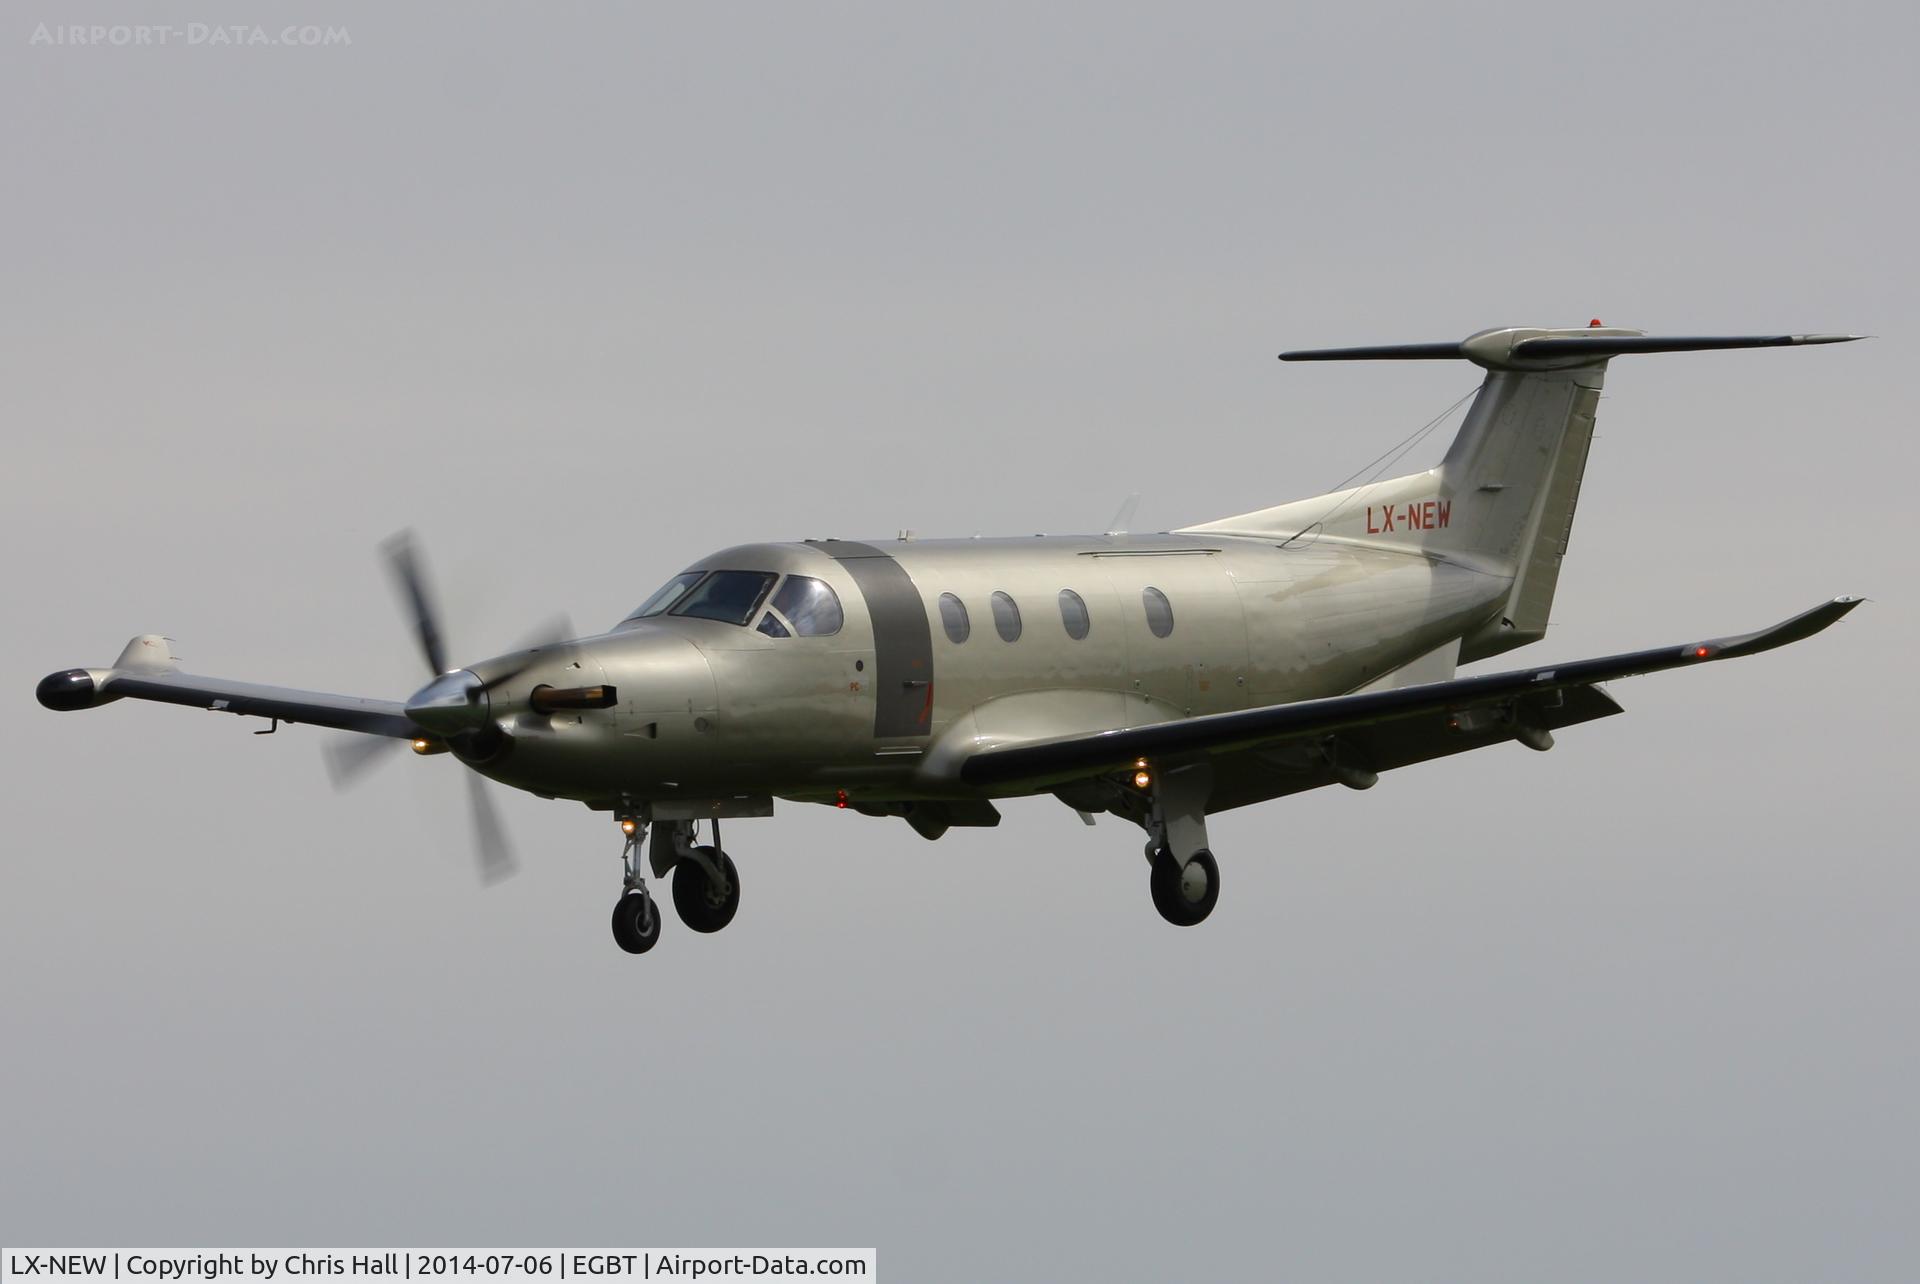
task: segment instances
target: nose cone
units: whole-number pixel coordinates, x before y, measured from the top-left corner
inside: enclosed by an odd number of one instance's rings
[[[489,720],[489,698],[481,680],[471,671],[458,670],[440,676],[414,694],[405,705],[406,715],[422,728],[443,735],[452,735],[481,729]]]

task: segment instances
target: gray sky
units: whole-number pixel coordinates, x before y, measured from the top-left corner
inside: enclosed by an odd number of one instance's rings
[[[1920,1257],[1912,784],[1911,342],[1916,333],[1913,6],[852,6],[417,7],[15,4],[1,28],[4,533],[7,855],[0,865],[0,1242],[874,1244],[895,1279],[1909,1280]],[[1759,626],[1844,591],[1876,598],[1828,635],[1762,659],[1615,685],[1628,716],[1567,732],[1551,756],[1499,749],[1216,819],[1224,899],[1203,929],[1170,930],[1152,912],[1137,832],[1041,801],[1010,805],[1002,828],[925,843],[902,824],[801,807],[729,830],[746,893],[734,927],[629,959],[607,939],[619,835],[580,807],[501,795],[525,871],[491,892],[473,878],[452,760],[404,761],[350,796],[328,790],[313,733],[147,705],[56,718],[32,703],[33,681],[161,630],[196,672],[398,697],[420,676],[372,546],[401,525],[421,529],[461,654],[490,655],[555,607],[603,625],[697,555],[741,539],[1094,530],[1136,489],[1145,528],[1196,522],[1324,489],[1469,388],[1464,366],[1280,367],[1281,347],[1456,338],[1489,324],[1579,324],[1594,316],[1664,332],[1859,329],[1872,345],[1616,361],[1550,638],[1525,657],[1575,657]],[[34,47],[41,20],[343,25],[347,48]]]

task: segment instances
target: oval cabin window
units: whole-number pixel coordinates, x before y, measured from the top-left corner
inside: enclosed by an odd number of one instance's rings
[[[1019,638],[1022,627],[1020,614],[1017,605],[1009,595],[1001,591],[995,591],[991,598],[991,608],[997,632],[1004,641],[1011,643]]]
[[[943,593],[939,599],[939,610],[945,632],[951,642],[957,645],[965,642],[970,634],[970,623],[966,605],[953,593]]]
[[[1090,628],[1090,617],[1084,601],[1077,593],[1070,589],[1063,589],[1059,595],[1059,605],[1065,630],[1071,639],[1082,640],[1088,635]]]
[[[1143,590],[1143,603],[1149,628],[1156,637],[1167,638],[1173,630],[1174,622],[1173,612],[1169,599],[1158,588],[1148,587]]]

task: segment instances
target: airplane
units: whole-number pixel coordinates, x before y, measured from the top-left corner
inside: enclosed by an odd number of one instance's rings
[[[1594,322],[1585,328],[1490,328],[1458,342],[1286,351],[1282,361],[1467,360],[1487,372],[1439,466],[1158,534],[866,542],[838,539],[737,545],[695,561],[605,633],[575,638],[559,627],[529,646],[463,667],[450,664],[418,549],[404,533],[384,549],[432,679],[403,702],[335,695],[186,675],[163,635],[136,636],[111,667],[54,672],[37,685],[41,704],[65,712],[136,698],[353,732],[329,756],[343,781],[400,746],[464,763],[483,876],[510,872],[513,860],[481,778],[611,814],[622,832],[622,887],[611,920],[617,945],[637,955],[656,945],[664,917],[645,878],[668,879],[677,916],[696,933],[721,931],[739,910],[741,875],[721,843],[720,821],[772,815],[776,798],[904,819],[921,837],[1000,823],[999,800],[1049,794],[1081,816],[1116,815],[1144,831],[1151,903],[1169,924],[1192,927],[1209,917],[1221,893],[1208,816],[1327,785],[1368,790],[1384,771],[1509,741],[1544,752],[1560,730],[1623,711],[1600,684],[1633,675],[1754,655],[1819,633],[1861,602],[1843,595],[1760,631],[1511,671],[1457,676],[1457,668],[1543,639],[1570,534],[1606,367],[1618,355],[1845,343],[1864,336],[1835,334],[1663,337]]]

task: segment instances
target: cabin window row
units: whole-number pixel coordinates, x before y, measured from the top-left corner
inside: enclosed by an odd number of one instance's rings
[[[1010,594],[995,590],[988,601],[995,630],[1002,640],[1011,643],[1021,637],[1023,626],[1020,608]],[[1064,630],[1075,641],[1087,638],[1091,628],[1090,613],[1083,598],[1070,588],[1059,591],[1057,600]],[[942,593],[938,602],[942,625],[948,639],[956,645],[967,641],[971,632],[970,615],[964,602],[954,593]],[[1166,638],[1173,632],[1174,618],[1170,601],[1160,589],[1148,587],[1142,591],[1142,603],[1149,629],[1156,637]]]

